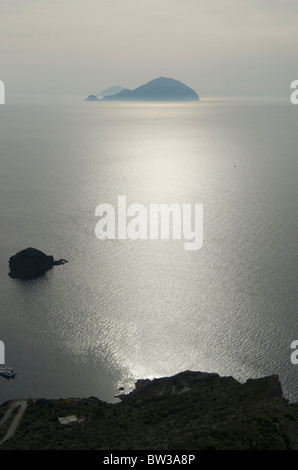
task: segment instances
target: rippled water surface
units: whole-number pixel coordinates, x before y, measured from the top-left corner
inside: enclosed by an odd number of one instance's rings
[[[298,196],[297,111],[290,103],[276,100],[222,101],[205,100],[194,104],[90,103],[74,100],[28,104],[7,104],[0,109],[0,279],[0,338],[6,346],[6,364],[14,366],[20,373],[15,380],[8,381],[0,377],[0,402],[17,397],[97,396],[111,402],[120,385],[129,390],[137,378],[150,378],[173,374],[186,369],[217,372],[223,375],[232,375],[239,380],[279,373],[286,397],[298,401],[298,367],[290,363],[290,343],[298,337],[297,314],[297,288],[298,270],[297,247]],[[117,205],[118,195],[126,195],[128,204],[136,202],[148,207],[150,203],[204,204],[204,241],[201,251],[184,251],[183,240],[98,240],[95,235],[95,207],[102,202]],[[24,282],[8,278],[8,258],[30,245],[56,257],[70,260],[66,265],[56,267],[38,280]]]

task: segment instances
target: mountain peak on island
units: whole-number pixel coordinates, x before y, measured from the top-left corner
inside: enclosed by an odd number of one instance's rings
[[[100,101],[100,100],[96,95],[92,95],[92,94],[88,96],[85,100],[86,101]]]
[[[114,95],[109,95],[102,98],[102,100],[117,101],[195,101],[199,100],[198,94],[191,88],[181,82],[171,78],[160,77],[155,79],[154,79],[145,84],[140,86],[133,90],[125,89]]]

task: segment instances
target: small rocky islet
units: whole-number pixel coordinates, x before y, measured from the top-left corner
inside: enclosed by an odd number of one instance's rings
[[[8,273],[11,278],[23,279],[24,280],[34,279],[39,277],[45,274],[48,270],[52,269],[56,265],[64,265],[67,261],[66,259],[54,260],[54,257],[50,255],[46,255],[43,251],[30,247],[21,251],[10,257],[9,264],[10,272]]]

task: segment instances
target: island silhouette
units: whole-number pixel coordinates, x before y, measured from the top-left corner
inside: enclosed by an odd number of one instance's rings
[[[160,77],[150,81],[132,90],[124,89],[117,93],[104,96],[99,101],[197,101],[200,99],[198,94],[192,89],[183,83],[172,78]],[[98,101],[89,97],[88,101]]]
[[[9,265],[10,269],[9,276],[12,278],[22,279],[25,280],[34,279],[43,275],[49,270],[53,268],[53,266],[65,264],[67,261],[66,259],[62,259],[55,261],[53,256],[49,256],[37,249],[30,247],[21,251],[10,257],[9,261]]]
[[[102,98],[109,95],[114,95],[126,89],[120,86],[112,86],[107,89],[103,90],[95,96]]]
[[[86,101],[100,101],[100,99],[95,95],[92,94],[88,96],[85,100]]]

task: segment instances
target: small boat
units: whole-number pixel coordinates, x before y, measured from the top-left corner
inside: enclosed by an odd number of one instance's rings
[[[0,375],[6,378],[14,378],[17,373],[16,370],[11,367],[0,366]]]

